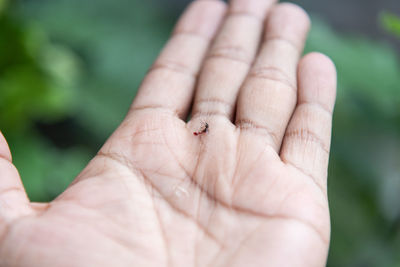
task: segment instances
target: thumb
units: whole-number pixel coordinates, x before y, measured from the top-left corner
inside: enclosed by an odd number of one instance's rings
[[[30,203],[28,198],[16,167],[12,164],[12,160],[10,151],[7,143],[4,137],[0,131],[0,229],[6,224],[14,219],[31,213]]]

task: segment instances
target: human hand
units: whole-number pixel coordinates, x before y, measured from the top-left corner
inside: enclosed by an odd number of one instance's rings
[[[303,10],[292,4],[276,4],[271,0],[233,0],[228,8],[223,2],[214,0],[199,0],[192,3],[179,22],[172,37],[144,80],[127,117],[94,158],[63,194],[48,204],[29,203],[4,138],[0,137],[0,266],[60,267],[115,266],[324,266],[329,246],[330,226],[326,184],[332,113],[335,99],[336,75],[332,62],[321,54],[313,53],[300,59],[310,20]],[[192,133],[204,130],[204,122],[209,125],[208,130],[196,136]],[[185,122],[190,111],[191,119]]]

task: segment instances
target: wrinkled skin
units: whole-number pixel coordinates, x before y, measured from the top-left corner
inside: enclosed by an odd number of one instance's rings
[[[174,34],[145,78],[126,118],[94,158],[69,187],[51,203],[31,203],[25,193],[4,138],[0,139],[0,266],[59,267],[116,266],[312,266],[325,266],[329,245],[330,227],[326,185],[332,114],[335,99],[336,75],[333,63],[323,55],[315,53],[300,57],[309,26],[309,19],[303,10],[292,4],[277,4],[270,0],[234,0],[228,5],[216,0],[198,0],[191,4],[176,26]],[[193,135],[205,122],[209,124],[209,131],[198,136]],[[191,120],[184,122],[190,111]]]

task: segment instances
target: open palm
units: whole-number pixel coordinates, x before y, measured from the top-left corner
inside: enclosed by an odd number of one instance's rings
[[[187,10],[176,27],[174,34],[146,77],[125,120],[94,158],[62,195],[47,204],[29,203],[4,139],[0,139],[0,266],[69,266],[306,266],[324,266],[329,245],[330,229],[326,184],[332,113],[335,97],[336,78],[334,65],[324,56],[315,52],[300,59],[310,20],[303,10],[293,4],[276,4],[271,0],[232,0],[229,6],[218,0],[196,0]]]

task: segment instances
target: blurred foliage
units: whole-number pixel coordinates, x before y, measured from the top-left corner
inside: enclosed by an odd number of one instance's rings
[[[4,11],[7,4],[6,0],[0,0],[0,16],[3,11]]]
[[[62,191],[76,173],[76,167],[82,168],[84,164],[83,157],[84,151],[77,156],[77,152],[59,151],[46,142],[45,138],[39,135],[38,131],[34,128],[35,122],[50,122],[62,119],[72,110],[78,97],[76,85],[79,74],[79,57],[60,44],[53,43],[38,24],[25,22],[13,13],[11,9],[7,9],[6,2],[1,0],[0,8],[0,126],[8,138],[13,151],[22,151],[14,154],[14,159],[17,164],[27,186],[27,190],[32,199],[45,201]],[[64,176],[59,178],[54,174],[62,169],[66,170]]]
[[[388,44],[371,41],[363,37],[339,35],[318,19],[314,18],[313,27],[307,45],[306,51],[320,51],[330,56],[336,64],[338,73],[338,98],[335,111],[329,186],[332,221],[332,241],[328,266],[400,266],[400,258],[397,252],[400,251],[400,163],[400,69],[399,58]]]
[[[91,1],[69,0],[28,0],[11,3],[4,13],[4,0],[0,1],[0,126],[9,141],[18,168],[32,200],[45,201],[53,198],[62,191],[96,151],[121,120],[127,110],[146,71],[167,38],[178,13],[154,4],[150,1],[128,0],[101,0]],[[335,61],[338,71],[338,98],[335,115],[329,185],[332,219],[332,240],[328,266],[334,267],[361,266],[400,266],[400,137],[400,73],[399,58],[389,44],[371,40],[361,36],[338,34],[321,20],[313,16],[313,27],[305,50],[324,52]],[[388,29],[396,29],[393,17],[383,16]],[[62,130],[54,131],[60,123],[65,126]]]
[[[0,96],[0,116],[1,126],[9,130],[20,130],[21,127],[25,128],[31,122],[37,119],[44,120],[56,119],[64,115],[72,101],[76,98],[74,89],[71,85],[75,79],[77,66],[74,55],[61,47],[50,43],[43,31],[33,25],[25,25],[7,14],[0,16]]]
[[[381,16],[381,23],[382,25],[386,30],[399,38],[400,38],[400,17],[394,14],[387,12],[383,12]]]
[[[399,249],[400,185],[400,68],[398,56],[389,45],[372,41],[363,37],[345,36],[336,33],[318,19],[314,19],[314,23],[307,46],[307,51],[320,51],[330,56],[337,65],[338,75],[338,98],[335,112],[329,187],[332,218],[332,241],[328,266],[400,266]]]

